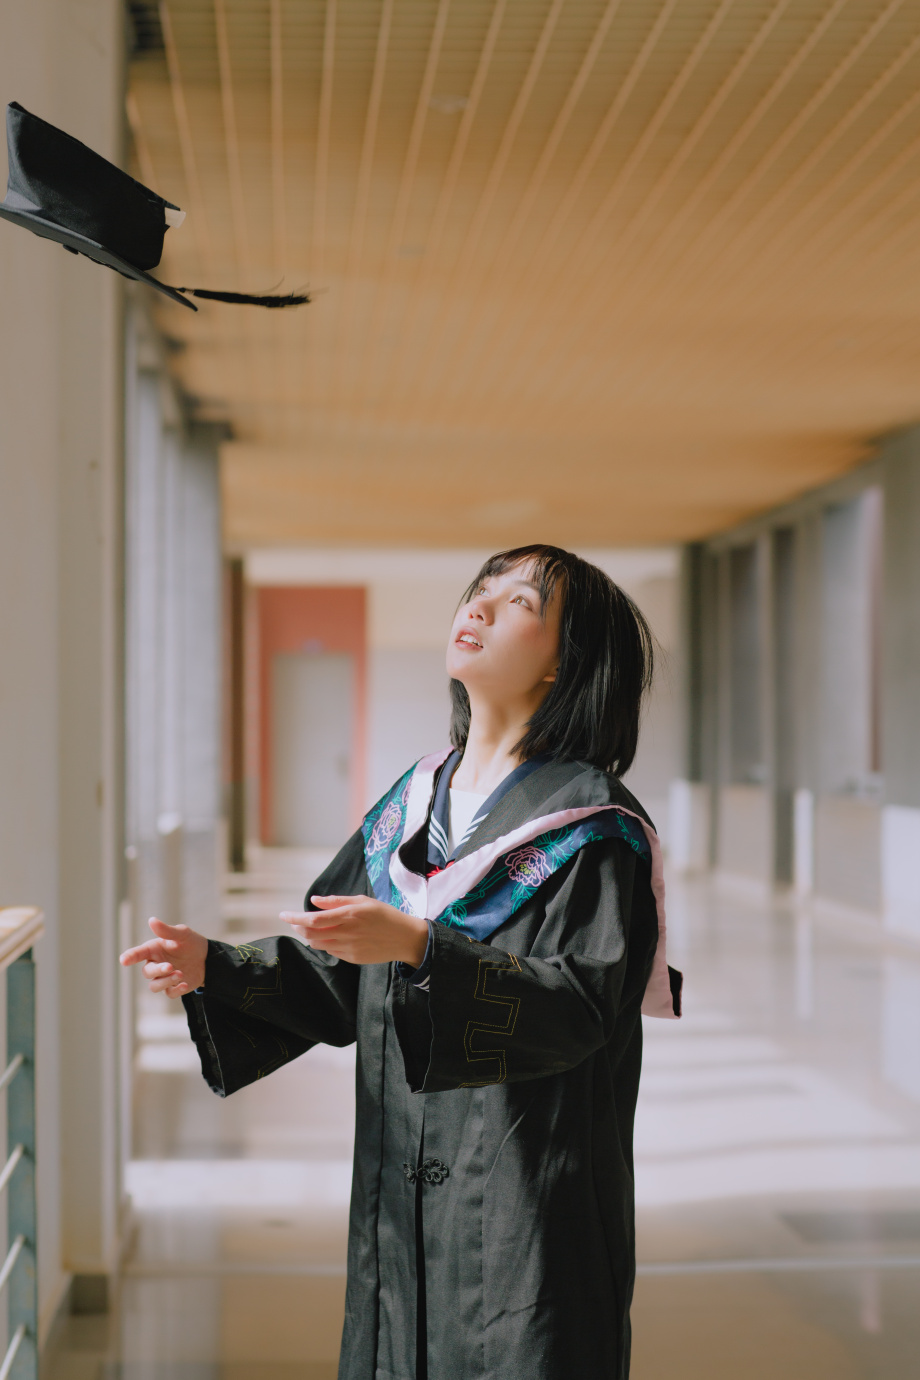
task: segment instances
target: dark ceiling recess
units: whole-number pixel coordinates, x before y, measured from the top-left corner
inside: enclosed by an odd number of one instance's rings
[[[164,42],[157,3],[146,0],[128,0],[127,7],[128,14],[131,55],[136,56],[151,53],[161,53],[164,49]]]

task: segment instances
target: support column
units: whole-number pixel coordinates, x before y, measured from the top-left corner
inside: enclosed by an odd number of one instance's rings
[[[711,611],[708,606],[708,566],[711,560],[699,543],[683,548],[681,559],[680,625],[678,659],[679,711],[678,721],[680,776],[671,783],[669,803],[669,851],[672,864],[682,872],[708,869],[711,855],[711,784],[707,777],[707,622]]]
[[[245,702],[246,668],[245,651],[246,601],[244,563],[242,558],[235,558],[228,563],[229,635],[229,716],[229,862],[233,871],[244,871],[246,866],[247,815],[246,810],[246,707]]]
[[[48,1327],[72,1272],[104,1282],[116,1259],[118,1242],[116,936],[121,814],[121,278],[5,222],[0,229],[0,412],[4,424],[0,456],[0,643],[3,653],[0,724],[0,881],[4,902],[36,903],[46,913],[46,935],[37,952],[37,1139],[40,1332]],[[117,0],[31,0],[0,7],[0,85],[9,95],[117,162],[123,153],[124,8]]]
[[[218,446],[223,432],[213,425],[192,424],[181,437],[181,563],[183,583],[179,634],[182,642],[180,736],[182,809],[184,829],[183,876],[183,907],[188,923],[216,935],[219,903],[219,876],[227,863],[218,856],[221,786],[222,700],[221,689],[221,532]]]
[[[62,275],[61,321],[57,337],[60,360],[57,550],[59,561],[59,855],[61,874],[60,986],[62,1122],[63,1258],[75,1278],[73,1302],[86,1311],[101,1311],[107,1305],[107,1281],[118,1264],[120,1217],[117,1090],[117,912],[123,884],[123,372],[123,293],[116,276],[87,261],[75,260]],[[122,161],[122,19],[120,7],[108,1],[95,9],[109,15],[108,27],[95,20],[96,41],[105,45],[111,69],[95,90],[85,75],[72,101],[84,116],[79,123],[62,115],[62,122],[96,149],[116,161]],[[77,6],[71,18],[74,42],[90,11]],[[85,60],[70,55],[76,69]]]
[[[221,538],[218,451],[220,433],[214,426],[188,426],[162,364],[157,337],[139,301],[131,313],[128,435],[127,534],[128,837],[137,857],[135,936],[138,941],[147,935],[146,917],[156,913],[169,922],[187,921],[206,931],[214,930],[218,909],[218,839],[220,811],[221,687]]]
[[[890,928],[920,935],[920,805],[920,541],[920,431],[914,430],[890,442],[885,449],[885,483],[881,731],[881,762],[885,790],[882,814],[882,891],[886,922]]]

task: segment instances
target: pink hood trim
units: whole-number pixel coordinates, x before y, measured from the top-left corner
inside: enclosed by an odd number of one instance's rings
[[[642,1005],[642,1014],[675,1020],[666,952],[666,917],[662,851],[658,835],[650,825],[634,812],[618,805],[580,807],[560,811],[528,821],[517,829],[476,850],[429,879],[409,871],[401,861],[398,847],[390,857],[390,878],[417,917],[434,920],[452,902],[464,896],[480,882],[498,858],[543,833],[569,825],[609,810],[637,819],[642,826],[651,850],[651,884],[656,903],[659,932],[658,946]],[[424,824],[430,804],[435,774],[450,754],[448,749],[421,759],[417,765],[410,785],[403,839],[411,838]]]

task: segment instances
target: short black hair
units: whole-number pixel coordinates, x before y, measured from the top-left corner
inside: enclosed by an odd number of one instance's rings
[[[629,770],[636,753],[643,696],[651,685],[654,659],[654,639],[645,618],[631,598],[603,571],[571,552],[551,545],[537,544],[499,552],[486,561],[460,601],[466,604],[483,580],[522,564],[531,565],[544,610],[558,588],[562,599],[558,671],[551,687],[515,749],[525,760],[542,753],[557,761],[582,761],[619,776]],[[464,750],[470,725],[470,703],[463,682],[451,679],[451,741],[458,750]]]

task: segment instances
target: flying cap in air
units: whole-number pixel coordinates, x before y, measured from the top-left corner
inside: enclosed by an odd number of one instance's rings
[[[258,295],[171,286],[153,277],[150,271],[160,263],[167,228],[181,226],[185,213],[73,137],[11,101],[6,113],[9,172],[6,198],[0,205],[0,216],[142,283],[196,311],[190,296],[231,303],[276,308],[301,305],[311,300],[306,294]]]

